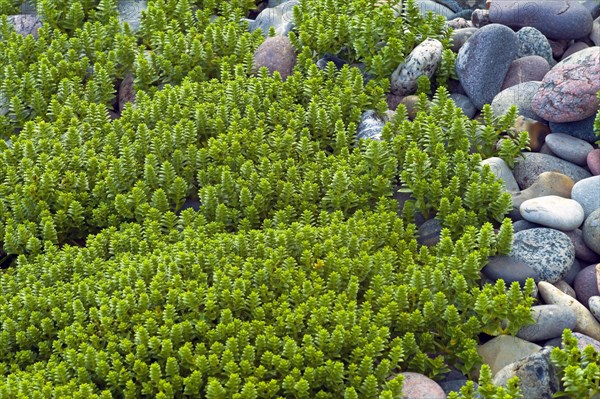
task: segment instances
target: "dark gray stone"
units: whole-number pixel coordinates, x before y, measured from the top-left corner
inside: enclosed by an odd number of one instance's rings
[[[574,244],[576,257],[584,262],[591,263],[596,263],[600,262],[600,255],[588,248],[583,239],[583,233],[581,229],[576,229],[569,232],[564,232],[567,234]]]
[[[468,118],[471,119],[476,115],[477,110],[471,101],[468,96],[461,94],[457,93],[453,93],[449,96],[455,103],[457,107],[459,107]]]
[[[564,281],[572,287],[572,286],[577,275],[582,269],[583,268],[577,257],[573,260],[573,264],[566,275],[563,278]],[[564,233],[568,235],[568,231]]]
[[[545,143],[556,156],[567,161],[574,163],[581,166],[586,166],[588,153],[593,150],[592,145],[586,141],[577,138],[563,133],[551,133],[545,137]]]
[[[574,311],[568,307],[557,305],[540,305],[531,307],[531,313],[535,323],[521,328],[515,336],[532,342],[543,341],[553,338],[560,337],[564,329],[575,329],[577,319]]]
[[[600,293],[598,290],[598,284],[596,274],[596,265],[594,264],[583,268],[577,275],[574,282],[573,287],[576,293],[577,299],[580,303],[587,307],[588,307],[588,302],[591,297],[600,295]]]
[[[334,55],[330,54],[324,54],[324,56],[317,61],[316,64],[319,69],[324,70],[327,66],[329,62],[332,62],[339,71],[344,65],[348,64],[348,62]]]
[[[513,233],[533,228],[542,227],[541,225],[524,220],[519,220],[513,223]]]
[[[32,35],[36,40],[38,37],[38,31],[42,26],[42,20],[38,15],[24,14],[19,15],[11,15],[7,17],[8,22],[14,26],[16,33],[20,34],[23,36]]]
[[[460,390],[468,381],[467,379],[461,379],[459,380],[455,380],[440,382],[438,384],[444,391],[447,396],[452,392],[459,392]],[[481,399],[481,395],[477,392],[478,384],[474,383],[475,394],[474,394],[473,398],[477,399]]]
[[[429,219],[420,226],[418,230],[418,236],[417,241],[419,245],[431,246],[435,245],[439,243],[442,226],[438,219]]]
[[[507,286],[511,284],[515,281],[519,283],[521,287],[524,287],[525,283],[528,278],[532,278],[536,282],[540,280],[540,276],[539,273],[525,263],[509,256],[496,256],[491,258],[488,264],[482,269],[482,273],[487,277],[494,282],[501,279],[505,282]]]
[[[564,133],[591,143],[593,143],[600,139],[594,132],[594,128],[593,127],[596,114],[579,121],[573,122],[559,123],[549,122],[549,126],[552,133]]]

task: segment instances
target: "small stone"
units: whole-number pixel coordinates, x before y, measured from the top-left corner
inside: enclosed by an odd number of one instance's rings
[[[477,350],[484,362],[490,366],[493,376],[504,367],[541,350],[540,346],[522,339],[516,337],[505,335],[499,335],[482,345],[478,346]]]
[[[520,191],[519,187],[510,169],[506,163],[502,158],[496,157],[492,157],[486,159],[481,162],[481,165],[489,165],[490,169],[494,175],[502,181],[506,191],[511,192],[516,192]]]
[[[535,282],[539,281],[540,277],[536,271],[523,262],[509,256],[493,256],[489,261],[487,265],[482,269],[482,273],[494,283],[501,278],[507,286],[511,285],[515,281],[519,283],[521,287],[524,287],[527,279],[532,278]]]
[[[440,221],[437,219],[430,219],[426,221],[419,227],[418,232],[417,243],[420,245],[424,245],[430,247],[436,245],[440,240],[441,232],[443,228]]]
[[[578,181],[573,187],[571,194],[572,199],[578,202],[582,207],[584,211],[584,216],[587,218],[591,213],[600,208],[600,176],[594,176]]]
[[[574,248],[572,243],[568,236],[562,232],[548,228],[535,228],[515,233],[513,237],[513,247],[510,256],[524,263],[534,270],[539,274],[541,280],[553,283],[562,279],[567,273],[574,261]]]
[[[471,21],[474,27],[481,28],[490,24],[491,23],[488,10],[476,9],[478,10],[474,10],[471,17]]]
[[[553,398],[555,393],[559,392],[561,388],[561,380],[559,376],[559,372],[553,364],[550,357],[552,348],[543,348],[538,352],[530,355],[501,369],[493,378],[493,384],[499,386],[507,386],[508,380],[516,376],[519,380],[519,386],[523,398],[549,399]]]
[[[123,79],[119,86],[118,95],[118,108],[120,112],[122,112],[126,104],[130,103],[134,104],[136,97],[134,87],[134,78],[133,74],[129,73]]]
[[[492,24],[483,27],[473,34],[469,40],[464,44],[458,53],[456,61],[456,72],[469,98],[478,109],[482,109],[484,104],[491,103],[495,95],[499,93],[509,68],[518,51],[518,41],[514,32],[506,26],[497,24]],[[494,62],[490,63],[491,58]]]
[[[392,92],[398,95],[405,95],[412,94],[416,91],[417,85],[417,78],[423,75],[432,78],[441,60],[442,56],[443,46],[441,42],[435,39],[427,39],[413,49],[406,59],[406,61],[398,66],[391,76],[391,88]]]
[[[422,374],[411,372],[404,372],[399,374],[404,377],[402,392],[404,398],[417,399],[446,399],[446,395],[441,387],[436,382]]]
[[[254,72],[256,73],[262,67],[266,67],[271,74],[277,70],[281,76],[282,80],[286,80],[288,76],[292,74],[293,69],[296,62],[296,55],[289,39],[287,36],[275,36],[273,37],[269,37],[256,49],[254,59]]]
[[[596,253],[600,254],[600,209],[597,209],[588,216],[585,221],[582,229],[584,241],[588,247]]]
[[[446,26],[451,28],[455,31],[460,29],[473,28],[473,25],[471,21],[464,18],[455,18],[446,22]]]
[[[317,60],[316,64],[319,69],[324,70],[330,62],[332,62],[338,71],[339,70],[345,65],[349,63],[348,62],[334,55],[325,53],[323,57],[318,60]]]
[[[545,142],[545,138],[550,132],[548,125],[544,123],[531,118],[526,118],[525,116],[519,115],[515,121],[514,127],[518,132],[524,131],[528,132],[530,144],[529,145],[532,152],[539,152]]]
[[[573,310],[577,317],[577,322],[574,331],[580,332],[589,336],[595,339],[600,339],[600,324],[594,317],[587,308],[575,299],[565,294],[551,284],[543,281],[540,281],[538,285],[539,292],[546,304],[554,304],[562,306],[567,306]]]
[[[526,230],[539,227],[543,227],[541,225],[524,220],[519,220],[515,222],[513,222],[513,232],[515,233],[517,232]]]
[[[577,300],[586,307],[588,302],[591,297],[600,295],[598,288],[598,283],[596,275],[596,265],[590,265],[581,270],[577,275],[574,282],[574,288],[577,295]]]
[[[571,297],[576,299],[576,292],[564,279],[554,283],[552,284],[562,292],[570,296]]]
[[[567,48],[570,42],[570,40],[566,40],[562,39],[560,40],[556,40],[548,39],[548,41],[552,49],[552,55],[554,59],[560,59],[564,53],[564,52]]]
[[[539,86],[543,77],[550,71],[550,64],[543,58],[536,55],[532,55],[516,59],[511,64],[504,81],[501,89],[503,90],[526,82],[538,82],[536,90]],[[540,119],[537,115],[532,119]]]
[[[459,392],[460,390],[468,381],[467,379],[462,379],[458,380],[443,381],[438,383],[444,391],[447,396],[452,392]],[[482,398],[478,391],[478,384],[473,382],[474,388],[474,392],[473,399],[480,399]]]
[[[561,61],[565,59],[571,55],[579,51],[589,48],[589,47],[585,42],[577,41],[575,42],[569,46],[561,58]]]
[[[596,319],[596,320],[600,321],[600,296],[593,296],[589,298],[588,304],[590,311],[592,314]]]
[[[592,346],[595,350],[596,352],[600,352],[600,342],[597,340],[587,335],[576,332],[574,332],[573,335],[577,340],[577,345],[580,350],[584,350],[587,346]],[[596,398],[591,398],[594,399],[598,399]]]
[[[522,203],[529,199],[552,195],[559,196],[565,198],[570,198],[572,188],[574,184],[573,180],[569,177],[560,173],[552,172],[545,172],[540,174],[533,185],[522,191],[512,194],[513,206],[517,209],[519,209]]]
[[[597,93],[600,89],[600,47],[592,47],[580,51],[560,62],[547,73],[542,81],[542,85],[535,96],[533,102],[533,108],[537,115],[548,121],[557,122],[568,122],[579,121],[595,114],[598,109],[598,102]]]
[[[357,140],[366,139],[381,140],[381,132],[385,123],[383,121],[379,116],[378,118],[376,111],[371,110],[367,110],[362,114],[360,122],[357,128]]]
[[[522,203],[519,209],[522,216],[525,220],[545,226],[565,231],[573,230],[580,226],[584,219],[584,211],[581,205],[577,201],[556,196],[551,195],[530,199]]]
[[[417,108],[416,107],[420,98],[416,95],[410,95],[405,97],[401,100],[400,104],[403,104],[406,108],[409,119],[413,121],[416,116],[417,112]]]
[[[592,30],[590,33],[589,37],[596,46],[600,46],[600,17],[597,17],[594,21]]]
[[[528,56],[538,56],[546,60],[549,65],[554,65],[556,62],[553,57],[553,53],[551,45],[545,35],[536,28],[527,26],[527,27],[520,28],[516,34],[519,41],[519,49],[517,55],[520,58]],[[540,79],[532,79],[535,80],[542,80]]]
[[[142,16],[142,12],[147,10],[148,5],[146,0],[119,0],[117,6],[119,17],[119,21],[123,23],[127,23],[133,32],[137,32],[139,28]]]
[[[528,81],[510,87],[499,92],[493,99],[491,105],[493,111],[496,116],[501,116],[508,112],[508,111],[513,105],[517,106],[518,115],[522,115],[526,117],[540,121],[542,120],[533,110],[531,106],[533,99],[542,83],[538,81]]]
[[[258,15],[255,20],[248,20],[250,33],[260,28],[262,32],[263,36],[267,37],[272,26],[275,30],[276,35],[285,36],[294,28],[293,19],[293,10],[295,6],[300,4],[300,0],[288,0],[274,7],[267,8]]]
[[[471,27],[469,28],[455,29],[451,34],[452,45],[451,48],[452,51],[457,53],[460,49],[468,40],[475,32],[477,32],[478,28]]]
[[[583,268],[577,257],[574,260],[573,264],[566,275],[564,276],[563,281],[572,286],[577,275],[582,269]],[[564,233],[568,235],[569,231]],[[572,293],[575,293],[574,289]]]
[[[575,182],[591,176],[588,171],[572,163],[553,156],[539,153],[523,152],[523,158],[519,158],[513,170],[513,174],[519,185],[523,190],[532,185],[543,172],[557,172],[565,175],[569,177]]]
[[[15,27],[15,32],[25,37],[28,35],[32,35],[34,39],[38,39],[38,31],[43,25],[41,18],[38,15],[21,14],[17,15],[11,15],[7,17],[7,21]]]
[[[592,145],[585,141],[566,134],[558,133],[552,133],[546,137],[546,143],[553,153],[560,158],[584,167],[585,167],[588,153],[593,150]]]
[[[600,255],[588,248],[583,239],[583,232],[579,229],[572,230],[574,231],[565,232],[569,237],[573,243],[575,248],[575,254],[577,258],[585,262],[591,263],[595,263],[600,261]]]
[[[476,115],[477,110],[473,104],[467,96],[462,94],[455,93],[450,94],[450,98],[454,101],[456,106],[459,107],[468,118],[471,119]]]
[[[586,161],[588,167],[591,173],[595,176],[596,176],[600,175],[600,149],[595,149],[588,153],[588,155]]]
[[[531,342],[542,341],[561,336],[564,329],[573,329],[576,325],[576,314],[569,308],[556,305],[540,305],[531,307],[531,313],[534,320],[535,324],[524,326],[517,332],[516,336]]]
[[[562,133],[567,134],[572,136],[586,141],[593,144],[598,138],[594,131],[594,122],[597,114],[591,116],[580,121],[573,122],[559,123],[549,122],[550,131],[553,133]]]

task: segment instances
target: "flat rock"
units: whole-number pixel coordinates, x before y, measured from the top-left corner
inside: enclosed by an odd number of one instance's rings
[[[498,24],[491,24],[483,27],[473,34],[469,40],[461,47],[456,60],[456,68],[457,74],[468,96],[476,107],[480,110],[485,103],[490,103],[498,92],[499,93],[509,68],[518,51],[518,41],[514,32],[506,26]],[[490,64],[489,60],[495,60]]]
[[[600,339],[600,324],[587,308],[575,299],[565,294],[551,284],[543,281],[540,281],[538,285],[539,292],[545,303],[550,304],[555,304],[561,306],[566,306],[570,308],[574,311],[577,317],[577,322],[574,331],[580,332],[594,339]]]
[[[577,1],[565,0],[557,0],[551,1],[541,0],[516,1],[512,0],[490,0],[489,5],[489,13],[491,22],[505,25],[515,29],[526,27],[535,27],[547,37],[553,39],[577,39],[590,34],[593,20],[589,11]]]
[[[391,89],[394,94],[399,95],[405,95],[412,94],[416,91],[417,85],[417,78],[423,75],[432,78],[442,58],[443,45],[439,40],[428,38],[413,49],[406,59],[404,63],[398,66],[391,76]]]
[[[579,121],[573,122],[559,123],[549,122],[549,126],[552,133],[562,133],[567,134],[572,136],[586,141],[593,144],[598,138],[594,131],[594,121],[596,117],[596,114]]]
[[[588,142],[566,134],[560,133],[552,133],[546,136],[545,142],[553,153],[560,158],[581,166],[586,166],[587,156],[589,152],[593,150],[592,145]]]
[[[489,165],[490,169],[494,175],[502,181],[504,185],[506,191],[511,192],[517,192],[520,190],[518,185],[509,167],[503,159],[498,157],[491,157],[482,161],[480,165]]]
[[[530,278],[537,282],[540,278],[539,274],[532,268],[523,262],[509,256],[493,256],[489,261],[487,265],[482,269],[482,273],[492,281],[495,282],[501,278],[506,284],[508,286],[514,282],[518,282],[522,288],[524,287],[526,280]]]
[[[507,365],[517,361],[541,350],[540,346],[522,339],[516,337],[505,335],[501,335],[494,338],[482,345],[478,346],[477,351],[483,359],[483,362],[489,365],[494,375]]]
[[[596,263],[600,261],[600,255],[588,248],[584,241],[583,237],[583,233],[581,229],[576,229],[572,231],[565,232],[569,237],[573,243],[575,248],[575,257],[585,262],[592,263]]]
[[[543,58],[536,55],[532,55],[516,59],[511,64],[504,81],[501,90],[504,90],[522,83],[536,81],[534,82],[539,82],[536,92],[542,79],[550,71],[550,64]],[[542,119],[535,115],[534,119],[538,120]]]
[[[268,37],[255,51],[253,69],[255,73],[262,67],[266,67],[271,74],[277,71],[281,76],[282,80],[286,80],[289,75],[291,75],[296,62],[296,55],[289,39],[287,36],[276,36],[272,37]]]
[[[577,296],[577,300],[582,304],[587,307],[588,306],[588,302],[591,297],[600,295],[598,288],[598,281],[596,275],[596,264],[585,267],[581,270],[577,275],[574,282],[574,288]]]
[[[585,221],[582,230],[584,241],[587,246],[596,253],[600,254],[600,209],[597,209],[588,216]]]
[[[600,296],[593,296],[589,298],[588,302],[588,306],[592,314],[596,319],[596,320],[600,321]]]
[[[404,372],[399,374],[404,377],[402,392],[404,398],[417,399],[446,399],[446,395],[444,391],[436,382],[422,374],[411,372]]]
[[[542,85],[535,96],[533,102],[533,108],[537,115],[548,121],[557,122],[570,122],[582,120],[595,114],[598,109],[598,102],[597,93],[600,89],[600,47],[592,47],[580,51],[560,62],[547,73],[542,81]]]
[[[553,53],[551,45],[545,35],[536,28],[527,26],[527,27],[520,28],[516,34],[519,41],[519,47],[517,55],[520,58],[528,56],[538,56],[546,60],[549,65],[554,65],[556,62],[553,57]],[[542,80],[540,79],[532,79],[535,80]]]
[[[501,116],[508,112],[509,108],[513,105],[517,106],[518,111],[518,115],[522,115],[528,118],[540,121],[542,120],[533,110],[531,106],[533,99],[541,85],[541,82],[537,81],[528,81],[507,88],[498,93],[493,99],[491,104],[493,112],[497,116]]]
[[[540,305],[531,307],[531,314],[536,323],[521,328],[517,333],[516,336],[531,342],[547,340],[556,337],[560,337],[565,328],[572,329],[576,327],[576,315],[570,308],[557,305]]]
[[[560,280],[565,276],[572,265],[575,257],[574,248],[572,243],[568,236],[562,232],[549,228],[535,228],[515,233],[513,237],[513,247],[510,256],[524,263],[534,270],[539,274],[541,280],[552,283]]]
[[[550,360],[551,348],[544,348],[539,351],[506,366],[499,371],[493,378],[493,384],[499,386],[507,386],[508,380],[516,376],[519,378],[519,385],[521,392],[523,398],[548,399],[554,398],[554,394],[561,390],[561,385],[558,371]]]
[[[578,181],[573,187],[571,194],[572,199],[577,201],[583,208],[586,219],[591,213],[600,208],[600,176],[594,176]]]
[[[553,156],[539,153],[524,152],[522,154],[524,158],[519,158],[513,170],[513,174],[521,189],[525,189],[532,185],[543,172],[557,172],[565,175],[569,177],[575,182],[591,176],[588,171],[572,163]]]
[[[573,230],[580,226],[584,219],[584,211],[581,205],[575,200],[552,195],[530,199],[522,203],[519,209],[522,216],[525,220],[545,226],[560,230],[567,231]]]
[[[595,149],[588,153],[586,160],[587,166],[591,173],[595,176],[596,176],[600,175],[600,149]]]

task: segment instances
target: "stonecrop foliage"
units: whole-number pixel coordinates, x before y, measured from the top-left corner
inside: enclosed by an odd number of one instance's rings
[[[495,120],[485,109],[482,122],[468,120],[440,86],[429,99],[423,89],[414,121],[409,121],[403,105],[383,128],[380,140],[357,140],[356,131],[364,110],[386,111],[385,92],[392,69],[426,37],[437,37],[447,47],[448,33],[438,17],[422,17],[410,0],[400,16],[391,7],[364,0],[303,0],[294,12],[296,26],[290,38],[299,52],[297,69],[287,79],[252,69],[253,52],[264,39],[260,32],[249,33],[243,18],[254,5],[252,1],[149,1],[136,34],[117,20],[116,1],[36,1],[44,25],[37,40],[16,34],[4,14],[0,19],[0,132],[0,184],[0,398],[332,398],[401,398],[402,371],[416,371],[437,379],[452,368],[469,375],[482,363],[476,349],[479,334],[512,334],[531,320],[532,280],[521,290],[518,284],[481,284],[480,272],[490,256],[511,252],[512,224],[504,216],[511,208],[510,197],[481,159],[495,154],[510,163],[527,143],[523,136],[509,130],[514,114]],[[488,367],[482,365],[479,392],[484,398],[519,398],[518,386],[494,387]],[[417,220],[437,218],[443,227],[438,245],[418,246]],[[368,80],[356,66],[318,68],[314,62],[327,51],[367,65]],[[119,107],[115,95],[119,82],[129,77],[134,79],[135,103]],[[447,80],[453,60],[447,52],[435,82]],[[451,398],[474,398],[472,383]],[[0,0],[2,11],[14,13],[18,4]],[[398,190],[409,198],[398,202]]]

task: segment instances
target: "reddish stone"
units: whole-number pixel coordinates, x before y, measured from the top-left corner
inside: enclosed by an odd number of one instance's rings
[[[529,56],[526,56],[513,61],[504,80],[501,90],[514,86],[521,83],[532,81],[541,81],[550,70],[550,66],[547,60],[540,56],[536,55]]]
[[[254,64],[254,72],[257,72],[262,66],[266,67],[269,71],[271,73],[278,71],[281,76],[282,80],[286,80],[289,75],[291,75],[296,62],[296,55],[288,37],[278,35],[276,36],[267,38],[255,51]]]
[[[600,149],[595,149],[588,153],[587,158],[587,165],[590,171],[593,175],[600,175]]]
[[[404,377],[402,393],[404,398],[411,399],[446,399],[446,395],[442,388],[434,381],[422,374],[411,372],[404,372],[400,374]]]
[[[541,117],[550,122],[572,122],[581,120],[591,116],[598,110],[598,102],[597,93],[600,89],[600,47],[593,47],[580,51],[556,65],[542,80],[542,84],[533,101],[533,110]]]

